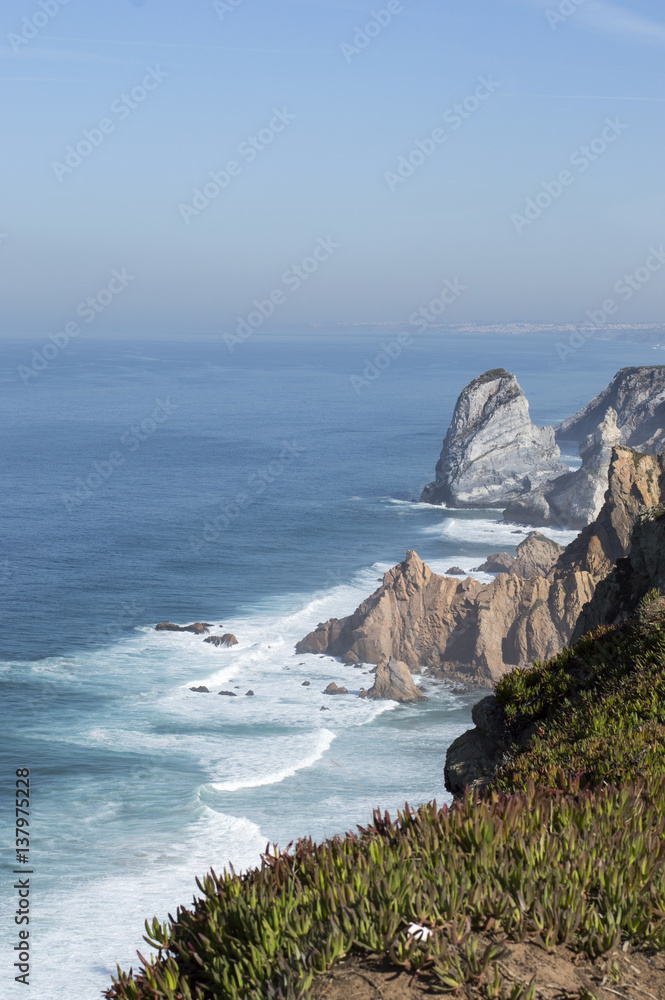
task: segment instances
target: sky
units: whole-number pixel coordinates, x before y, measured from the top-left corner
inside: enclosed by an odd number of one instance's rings
[[[601,0],[399,0],[118,0],[4,0],[0,17],[0,82],[4,141],[0,162],[0,277],[3,303],[0,336],[38,338],[84,322],[93,308],[97,333],[135,337],[218,336],[260,313],[274,322],[300,324],[401,323],[436,301],[439,323],[577,323],[612,302],[611,323],[661,322],[665,283],[663,166],[665,99],[665,13],[659,0],[615,4]]]

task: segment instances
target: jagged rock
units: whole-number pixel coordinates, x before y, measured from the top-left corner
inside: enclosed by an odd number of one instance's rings
[[[576,642],[586,633],[603,624],[614,624],[634,614],[643,598],[652,591],[665,591],[665,507],[659,505],[643,511],[633,529],[629,555],[618,560],[613,570],[598,586],[590,602],[584,607],[576,625],[571,642]]]
[[[376,668],[374,685],[367,692],[363,692],[362,696],[374,700],[391,700],[403,703],[409,703],[427,700],[415,684],[407,665],[392,657],[385,660],[380,661]]]
[[[320,708],[320,712],[330,711],[329,707],[323,706]]]
[[[506,552],[501,552],[492,555],[476,570],[491,573],[507,573],[528,579],[535,576],[546,576],[552,568],[561,554],[564,550],[562,546],[538,532],[533,531],[516,548],[516,556]]]
[[[580,444],[579,451],[582,462],[581,467],[522,497],[506,507],[502,519],[507,522],[544,526],[550,524],[580,529],[591,523],[597,516],[603,504],[608,482],[609,468],[614,447],[621,443],[621,435],[617,427],[617,413],[609,407],[602,423]]]
[[[436,470],[436,479],[422,492],[421,501],[435,504],[443,503],[450,507],[500,507],[565,472],[555,440],[553,427],[539,429],[530,420],[528,402],[514,375],[503,369],[495,369],[480,376],[467,385],[459,396]]]
[[[187,626],[181,626],[166,622],[163,622],[156,625],[155,629],[159,631],[189,632],[196,634],[202,634],[207,633],[212,626],[208,623],[197,622]]]
[[[351,651],[364,663],[377,663],[391,657],[404,661],[413,672],[426,666],[433,675],[472,687],[490,687],[511,668],[554,657],[570,639],[578,617],[599,583],[628,551],[632,528],[642,507],[653,507],[662,500],[663,460],[653,456],[639,456],[624,446],[614,450],[607,495],[599,516],[561,554],[547,575],[527,579],[511,574],[501,574],[487,585],[470,578],[460,580],[434,574],[412,550],[405,561],[386,573],[381,587],[344,620],[330,619],[298,643],[297,651],[347,657]]]
[[[254,691],[250,689],[246,692],[246,696],[249,697],[254,697],[255,695]]]
[[[237,697],[236,693],[235,692],[224,690],[222,690],[217,693],[222,696],[233,697]]]
[[[230,647],[238,644],[238,641],[234,635],[230,634],[226,634],[222,636],[210,636],[203,641],[212,644],[218,647],[222,646],[226,647]]]
[[[339,695],[348,694],[348,691],[346,687],[339,687],[335,682],[331,682],[324,691],[323,693],[327,695]]]
[[[508,552],[499,552],[491,555],[480,565],[473,571],[492,573],[496,574],[501,573],[508,573],[516,561],[516,557]]]
[[[466,576],[465,571],[459,567],[453,566],[445,571],[445,575],[456,576]]]
[[[639,451],[651,454],[660,454],[665,444],[665,366],[655,365],[621,369],[609,385],[586,406],[554,428],[557,440],[567,440],[580,441],[592,434],[604,419],[610,406],[617,413],[617,426],[620,433],[620,443]]]
[[[191,686],[190,691],[198,693],[210,693],[210,690],[205,686],[199,686],[197,687],[192,687]]]

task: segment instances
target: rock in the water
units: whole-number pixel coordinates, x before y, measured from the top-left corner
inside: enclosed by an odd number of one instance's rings
[[[197,622],[187,626],[181,626],[166,622],[156,624],[156,630],[161,631],[189,632],[196,634],[206,634],[212,626],[208,623]]]
[[[503,369],[495,369],[480,376],[467,385],[459,396],[436,470],[436,479],[422,492],[421,501],[435,504],[443,503],[450,507],[500,507],[566,472],[551,427],[540,429],[530,421],[528,402],[514,375]]]
[[[323,706],[320,708],[320,712],[329,711],[331,710],[328,707],[324,706]]]
[[[376,668],[374,685],[363,696],[375,700],[391,700],[403,703],[409,703],[427,700],[415,684],[408,666],[391,656],[390,658],[380,661]]]
[[[226,634],[222,636],[210,636],[203,641],[212,644],[218,647],[222,646],[226,647],[230,647],[238,644],[238,641],[234,635],[230,634]]]
[[[493,582],[484,585],[471,578],[460,580],[434,574],[412,550],[404,562],[385,573],[383,585],[344,620],[330,619],[298,643],[297,651],[345,657],[352,651],[364,663],[378,663],[391,657],[405,662],[414,673],[426,666],[433,675],[471,687],[490,687],[509,670],[557,655],[570,638],[582,608],[591,598],[598,583],[612,570],[614,563],[628,553],[632,528],[642,508],[656,506],[664,497],[665,459],[639,455],[624,447],[615,449],[605,503],[596,521],[586,528],[561,554],[547,574],[529,579],[513,574],[499,574]]]
[[[305,680],[307,681],[302,682],[302,686],[306,687],[310,686],[310,683],[312,682]]]
[[[246,692],[246,696],[249,697],[254,697],[255,695],[254,691],[250,689]]]
[[[527,494],[506,507],[503,518],[506,522],[545,526],[550,524],[580,529],[591,523],[599,514],[607,490],[610,464],[614,447],[621,443],[621,435],[617,427],[617,413],[610,407],[603,421],[592,435],[588,436],[580,445],[579,452],[582,459],[581,467],[560,477],[543,487]]]
[[[456,576],[466,576],[465,571],[459,567],[453,566],[445,571],[445,575]]]
[[[192,687],[191,686],[190,691],[198,693],[210,693],[210,690],[205,686],[199,686],[197,687]]]
[[[346,687],[339,687],[335,682],[331,682],[324,691],[323,693],[327,695],[337,695],[348,694],[348,691]]]
[[[585,407],[555,427],[556,439],[562,441],[566,440],[581,441],[595,433],[598,426],[605,418],[610,407],[617,413],[617,427],[620,433],[620,443],[641,452],[652,454],[660,454],[665,446],[665,366],[655,365],[627,368],[620,370],[609,385]]]
[[[233,697],[237,697],[237,695],[232,691],[222,690],[217,693],[222,696]]]

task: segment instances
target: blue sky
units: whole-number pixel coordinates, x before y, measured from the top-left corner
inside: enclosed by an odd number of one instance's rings
[[[0,36],[3,139],[1,163],[0,248],[4,336],[42,337],[76,318],[78,304],[109,286],[113,270],[133,276],[97,317],[96,332],[132,336],[214,335],[229,329],[277,290],[283,293],[273,317],[287,323],[401,322],[438,295],[446,278],[465,287],[444,316],[447,323],[578,322],[612,296],[617,282],[640,268],[665,238],[663,179],[665,95],[665,12],[655,0],[624,5],[595,0],[497,0],[376,0],[200,0],[112,0],[4,0]],[[613,318],[618,323],[661,321],[665,268],[656,268]],[[320,240],[335,251],[312,255]],[[295,265],[305,277],[284,281]]]

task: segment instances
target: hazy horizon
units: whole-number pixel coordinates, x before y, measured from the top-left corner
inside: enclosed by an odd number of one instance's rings
[[[630,6],[595,0],[484,0],[449,9],[432,0],[388,0],[369,5],[331,0],[213,0],[187,10],[149,0],[86,7],[70,0],[9,0],[3,10],[2,59],[7,151],[0,168],[5,196],[0,214],[0,265],[4,302],[3,337],[40,340],[75,323],[101,337],[221,337],[254,318],[275,325],[402,324],[424,309],[438,325],[583,324],[591,314],[609,326],[659,323],[664,277],[661,106],[665,101],[665,21],[655,0]]]

